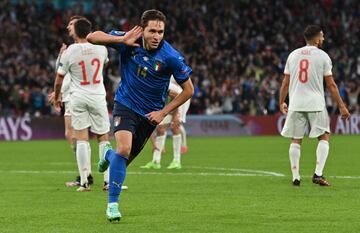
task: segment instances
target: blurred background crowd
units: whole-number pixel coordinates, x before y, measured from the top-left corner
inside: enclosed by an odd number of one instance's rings
[[[173,46],[183,53],[187,62],[193,69],[192,79],[196,88],[189,112],[193,114],[222,114],[269,115],[278,113],[278,94],[282,79],[282,75],[288,54],[293,50],[304,45],[302,33],[306,24],[320,24],[325,32],[324,50],[328,53],[333,62],[333,74],[342,96],[352,113],[359,113],[360,71],[360,5],[358,0],[297,0],[293,1],[279,0],[235,0],[231,1],[209,0],[118,1],[114,0],[94,1],[0,1],[0,116],[17,116],[28,114],[35,117],[55,114],[47,99],[47,95],[52,92],[55,75],[55,62],[62,43],[71,44],[66,28],[70,15],[82,15],[88,17],[94,26],[94,30],[109,31],[113,29],[126,31],[138,23],[142,12],[147,9],[155,8],[164,12],[168,19],[165,37]],[[110,63],[103,73],[108,96],[109,110],[112,110],[113,96],[119,81],[117,54],[110,49],[109,53]],[[330,114],[336,114],[337,108],[327,91],[326,102]]]

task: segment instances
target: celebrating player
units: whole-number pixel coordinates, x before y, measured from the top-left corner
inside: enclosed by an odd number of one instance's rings
[[[342,119],[348,119],[350,115],[341,98],[332,74],[332,63],[330,58],[327,53],[320,49],[324,40],[324,34],[321,28],[315,25],[309,25],[304,32],[304,37],[306,41],[306,46],[294,50],[289,56],[287,60],[284,73],[284,77],[280,91],[279,104],[281,112],[287,115],[284,127],[281,133],[282,136],[291,138],[289,153],[294,186],[300,186],[300,180],[299,167],[301,142],[304,135],[305,128],[309,122],[311,129],[309,135],[310,138],[318,138],[318,144],[316,152],[316,165],[315,172],[312,178],[312,182],[324,186],[330,185],[323,175],[323,171],[329,150],[329,136],[330,132],[329,119],[325,103],[323,82],[325,82],[331,94],[337,103]],[[289,107],[286,106],[285,99],[289,91]]]
[[[141,18],[141,27],[137,26],[128,32],[113,31],[109,34],[99,31],[89,34],[87,38],[91,43],[100,44],[105,44],[117,50],[120,55],[121,81],[116,93],[113,113],[115,138],[117,143],[116,151],[106,147],[105,156],[99,163],[98,168],[101,173],[110,165],[110,179],[108,205],[106,214],[109,221],[120,220],[121,216],[118,206],[118,201],[121,189],[126,173],[126,167],[140,152],[155,128],[164,118],[168,114],[184,103],[192,96],[194,89],[191,80],[189,79],[192,69],[185,64],[183,56],[168,43],[163,38],[165,30],[166,16],[158,10],[149,10],[144,12]],[[183,92],[164,107],[171,75],[175,77],[176,82],[183,88]]]
[[[73,23],[74,31],[73,37],[76,43],[69,46],[61,57],[54,86],[55,94],[55,108],[60,108],[60,89],[65,75],[69,72],[71,79],[70,90],[71,98],[70,96],[71,119],[76,140],[76,155],[81,181],[80,187],[76,191],[89,191],[90,189],[88,178],[91,161],[88,130],[89,126],[91,131],[96,134],[99,141],[99,154],[103,153],[105,145],[109,144],[108,138],[108,134],[110,127],[106,102],[105,97],[106,94],[102,74],[104,64],[108,60],[106,47],[91,44],[87,42],[86,37],[91,30],[91,24],[86,18],[80,18]]]

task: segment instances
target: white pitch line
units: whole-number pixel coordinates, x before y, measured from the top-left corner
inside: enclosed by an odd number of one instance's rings
[[[197,173],[187,172],[178,172],[174,173],[166,172],[133,172],[129,171],[131,172],[127,172],[127,174],[132,175],[162,175],[183,176],[234,176],[246,176],[250,177],[261,176],[272,176],[270,175],[264,174],[244,173],[213,173],[201,172]],[[28,170],[10,170],[8,171],[4,170],[0,170],[0,173],[24,174],[75,174],[79,172],[75,171],[60,171],[62,170],[57,171],[43,170],[44,171]]]
[[[205,167],[187,167],[197,169],[220,170],[239,171],[255,172],[253,173],[243,173],[239,172],[235,173],[231,172],[231,173],[222,172],[218,173],[200,172],[196,173],[197,172],[141,172],[143,171],[135,172],[127,172],[127,174],[132,175],[160,175],[183,176],[219,176],[242,177],[286,177],[286,175],[279,173],[267,171],[255,170],[247,169],[227,168]],[[77,174],[77,171],[53,170],[7,170],[0,170],[0,173],[23,174]],[[336,179],[360,179],[360,176],[328,176],[329,178]],[[312,177],[306,175],[301,177],[307,178]]]
[[[280,173],[273,172],[269,171],[257,170],[248,169],[232,168],[225,168],[209,167],[205,167],[189,166],[191,167],[186,167],[189,168],[198,169],[215,170],[231,171],[242,172],[258,173],[267,175],[272,176],[277,176],[281,177],[285,176],[284,174]]]

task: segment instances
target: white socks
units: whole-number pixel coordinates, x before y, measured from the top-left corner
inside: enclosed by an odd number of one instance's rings
[[[296,179],[300,180],[299,167],[300,156],[301,148],[300,144],[292,143],[290,144],[289,155],[290,161],[292,174],[293,178],[293,182]]]
[[[103,159],[102,158],[104,155],[104,151],[105,145],[110,144],[110,142],[108,141],[101,141],[99,144],[99,159]],[[110,183],[109,182],[109,167],[104,173],[104,182]]]
[[[161,154],[164,147],[165,142],[166,138],[166,134],[161,136],[156,136],[155,140],[155,144],[157,148],[157,150],[154,150],[153,154],[153,158],[152,162],[157,163],[155,164],[160,164],[161,158]]]
[[[181,134],[177,134],[179,135],[173,135],[173,149],[174,157],[174,161],[176,161],[180,163],[181,149],[181,143],[182,139]]]
[[[88,146],[88,163],[87,166],[89,175],[90,174],[92,173],[91,164],[91,147],[89,142],[87,142]]]
[[[328,155],[329,149],[329,145],[328,141],[324,140],[320,140],[317,147],[316,154],[317,159],[316,162],[316,166],[315,173],[317,176],[321,176],[323,175],[323,171]]]
[[[182,143],[181,146],[187,147],[187,138],[186,131],[182,123],[180,126],[181,135],[182,139]]]
[[[87,177],[88,177],[90,171],[89,170],[89,164],[91,164],[89,157],[89,148],[90,146],[88,141],[82,141],[78,140],[77,142],[76,155],[77,162],[81,180],[81,185],[88,183]]]

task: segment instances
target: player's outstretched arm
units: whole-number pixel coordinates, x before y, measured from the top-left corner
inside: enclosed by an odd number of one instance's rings
[[[118,36],[110,35],[104,32],[100,31],[96,31],[88,34],[86,38],[88,42],[89,42],[93,44],[103,45],[112,44],[116,44],[120,43],[125,44],[129,46],[133,46],[137,47],[141,45],[136,43],[137,39],[142,36],[142,27],[138,26],[135,26],[123,36]]]
[[[286,97],[288,93],[290,79],[290,75],[289,74],[285,74],[283,79],[282,84],[280,89],[279,102],[280,111],[284,114],[286,114],[288,111],[288,107],[286,103],[285,102]]]
[[[188,79],[188,80],[181,84],[183,91],[173,99],[170,103],[165,106],[162,110],[153,112],[147,114],[148,119],[155,124],[159,124],[167,114],[168,114],[184,103],[193,96],[194,92],[194,88],[191,79]]]
[[[329,90],[332,96],[335,100],[339,108],[341,116],[344,119],[348,119],[350,116],[350,114],[343,101],[339,93],[338,87],[337,86],[334,80],[332,75],[330,75],[324,77],[327,87]]]

